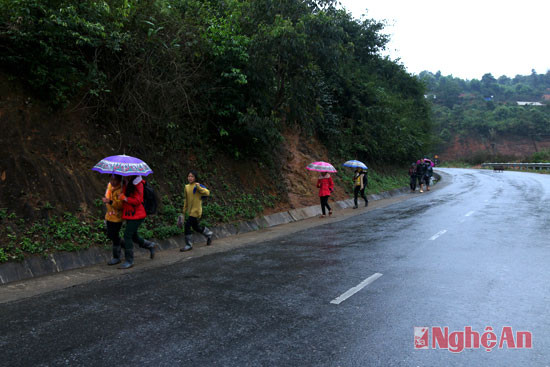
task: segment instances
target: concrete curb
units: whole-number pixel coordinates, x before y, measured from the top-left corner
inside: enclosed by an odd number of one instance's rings
[[[0,265],[0,284],[3,284],[64,271],[107,262],[111,256],[111,250],[95,247],[75,252],[61,252],[44,256],[32,256],[21,262],[8,262]],[[315,217],[321,214],[320,205],[314,205],[259,217],[252,220],[229,224],[224,224],[213,228],[214,234],[214,239],[218,239],[271,227]],[[157,241],[159,251],[183,247],[184,241],[184,234]],[[368,201],[375,201],[390,197],[403,195],[409,192],[409,187],[392,190],[378,194],[367,195]],[[330,203],[340,209],[347,209],[354,205],[353,199],[349,199]],[[148,251],[140,248],[134,248],[136,258],[148,256]],[[203,243],[206,239],[201,235],[193,234],[194,243]],[[439,181],[441,177],[437,175]]]

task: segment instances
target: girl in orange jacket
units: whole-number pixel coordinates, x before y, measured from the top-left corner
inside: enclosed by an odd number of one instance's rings
[[[122,224],[122,214],[123,202],[120,198],[122,191],[122,176],[113,174],[110,179],[105,195],[102,199],[106,206],[107,210],[105,218],[107,229],[107,236],[112,242],[112,250],[113,258],[108,263],[108,265],[115,265],[121,262],[120,258],[122,241],[119,234]]]

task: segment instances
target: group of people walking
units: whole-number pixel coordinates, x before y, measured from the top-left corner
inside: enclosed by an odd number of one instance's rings
[[[330,172],[321,172],[317,182],[317,188],[319,188],[319,194],[321,205],[321,209],[322,213],[320,217],[325,219],[328,209],[328,216],[332,215],[332,209],[328,202],[329,199],[334,190],[334,183],[329,173]],[[354,191],[354,205],[353,209],[358,209],[358,199],[359,195],[362,197],[365,203],[365,207],[368,206],[368,200],[365,192],[368,183],[367,172],[361,168],[357,168],[354,173],[353,179]]]
[[[410,167],[408,173],[410,177],[410,186],[411,192],[415,192],[417,184],[418,182],[420,193],[423,193],[423,184],[426,188],[426,192],[430,190],[430,185],[431,179],[433,175],[433,168],[434,164],[427,158],[418,160],[416,163],[413,162]]]
[[[112,241],[112,256],[107,265],[116,265],[121,263],[121,251],[124,247],[124,261],[118,269],[127,269],[132,267],[134,263],[134,256],[133,245],[135,241],[141,248],[149,250],[151,259],[155,258],[156,243],[142,238],[138,234],[139,227],[145,219],[147,215],[144,205],[144,181],[142,176],[123,176],[112,174],[105,193],[102,199],[106,206],[106,213],[105,218],[108,238]],[[198,182],[198,174],[194,171],[190,171],[187,178],[189,183],[184,188],[184,204],[183,213],[178,219],[178,227],[184,227],[185,239],[185,245],[180,251],[189,251],[193,249],[192,236],[192,229],[206,237],[208,246],[212,243],[213,232],[206,227],[200,225],[200,219],[202,215],[202,198],[210,195],[210,191],[203,185]],[[120,231],[124,220],[126,224],[122,239],[120,236]]]
[[[132,268],[134,260],[133,243],[137,243],[142,248],[150,250],[150,258],[153,259],[155,255],[156,243],[144,239],[139,236],[138,231],[141,224],[147,216],[143,203],[143,193],[144,189],[142,176],[123,176],[112,174],[104,196],[102,199],[107,208],[105,218],[107,230],[107,236],[112,242],[112,258],[107,265],[116,265],[121,263],[121,249],[124,248],[124,257],[125,261],[118,268],[123,269]],[[126,226],[124,232],[123,239],[120,238],[120,230],[124,221],[126,221]]]
[[[156,243],[142,238],[138,234],[139,228],[147,216],[144,206],[144,181],[142,176],[123,176],[112,174],[103,199],[107,209],[105,217],[108,238],[112,241],[112,258],[107,265],[116,265],[121,263],[121,250],[124,249],[124,261],[118,268],[127,269],[132,267],[134,262],[133,244],[137,243],[140,247],[149,250],[151,259],[155,258]],[[202,215],[202,199],[210,195],[210,191],[203,185],[199,183],[198,174],[194,171],[189,171],[187,178],[188,182],[184,189],[184,203],[183,212],[178,219],[178,227],[184,228],[185,244],[179,251],[189,251],[193,249],[192,236],[193,230],[206,237],[206,245],[210,246],[212,242],[213,232],[205,226],[200,225],[200,219]],[[420,159],[409,168],[410,184],[411,192],[415,192],[417,181],[421,192],[423,192],[423,184],[429,192],[430,181],[433,174],[433,165],[429,159]],[[334,183],[329,172],[321,172],[317,181],[322,213],[321,218],[332,215],[332,209],[328,201],[334,190]],[[358,209],[358,201],[359,195],[364,201],[364,206],[367,207],[369,203],[365,192],[368,185],[367,171],[360,168],[356,168],[353,178],[354,192],[354,209]],[[123,237],[119,237],[123,222],[126,222]]]

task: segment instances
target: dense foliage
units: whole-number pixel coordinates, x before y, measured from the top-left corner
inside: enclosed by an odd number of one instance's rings
[[[479,134],[494,141],[498,134],[509,134],[532,137],[536,139],[550,135],[550,71],[545,74],[537,74],[533,71],[531,75],[525,76],[517,75],[513,79],[502,76],[497,79],[490,74],[485,74],[482,79],[464,80],[450,76],[443,76],[439,73],[422,72],[419,76],[427,85],[429,99],[433,105],[432,109],[435,128],[442,142],[448,142],[456,135]],[[516,102],[537,102],[543,105],[520,105]]]
[[[318,136],[334,155],[368,160],[403,162],[423,154],[429,145],[431,129],[423,84],[406,72],[402,65],[380,55],[388,40],[381,32],[383,24],[369,19],[357,20],[344,10],[337,9],[333,0],[81,0],[0,0],[0,63],[3,71],[18,78],[55,108],[78,104],[93,108],[98,121],[128,146],[155,144],[161,156],[174,150],[187,150],[202,143],[237,158],[252,157],[268,162],[282,142],[282,131],[291,129]]]
[[[380,55],[388,40],[381,32],[384,24],[368,19],[354,19],[344,10],[336,8],[332,0],[0,0],[0,73],[19,82],[56,112],[77,111],[100,138],[97,150],[124,152],[144,158],[156,171],[150,182],[159,189],[162,205],[157,215],[147,219],[141,230],[146,238],[165,238],[182,232],[175,224],[183,203],[181,192],[189,159],[216,194],[205,205],[203,222],[208,225],[257,217],[267,208],[274,208],[285,194],[284,180],[274,180],[273,187],[255,187],[243,189],[239,173],[229,172],[235,160],[244,161],[267,177],[280,177],[285,135],[313,136],[325,146],[334,160],[362,159],[371,167],[371,192],[403,186],[406,177],[402,171],[377,173],[377,168],[409,161],[429,151],[431,129],[424,85],[401,65]],[[45,218],[29,224],[23,210],[0,208],[0,262],[30,254],[79,249],[106,242],[102,229],[104,206],[101,201],[87,203],[87,213],[66,212],[51,196],[27,204],[23,198],[19,201],[33,212],[43,213]],[[91,160],[84,141],[76,154],[85,161]],[[351,179],[344,173],[335,179],[347,188]]]

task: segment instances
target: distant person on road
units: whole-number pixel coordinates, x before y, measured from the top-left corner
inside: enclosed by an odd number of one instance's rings
[[[426,168],[425,164],[424,163],[424,159],[421,159],[417,161],[416,172],[416,177],[418,181],[420,194],[421,193],[423,193],[423,188],[424,176]]]
[[[417,179],[416,176],[417,164],[413,162],[410,167],[408,173],[408,174],[410,177],[410,186],[411,192],[415,192],[416,187],[416,183]]]
[[[178,222],[178,226],[182,226],[184,222],[185,246],[179,250],[182,251],[189,251],[193,249],[192,236],[192,229],[197,232],[203,234],[207,240],[206,246],[211,245],[213,233],[209,228],[200,226],[199,222],[202,215],[202,198],[210,195],[210,191],[203,185],[199,183],[198,174],[194,171],[190,171],[187,178],[189,183],[185,186],[184,193],[184,200],[183,215],[180,215]],[[185,215],[188,218],[184,221]]]
[[[122,218],[126,221],[126,227],[124,233],[124,242],[125,262],[118,268],[123,269],[132,268],[134,261],[133,242],[138,243],[139,247],[150,250],[150,258],[153,259],[155,255],[155,249],[156,243],[151,241],[145,240],[138,235],[138,230],[147,215],[143,205],[144,197],[144,188],[142,176],[127,176],[124,179],[123,193],[118,197],[123,201],[123,214]]]
[[[424,177],[423,178],[426,185],[426,190],[429,191],[430,191],[430,182],[433,175],[433,168],[431,162],[426,162],[425,165]]]
[[[111,177],[106,190],[105,195],[101,200],[105,203],[107,210],[105,215],[105,219],[107,230],[107,236],[112,242],[112,259],[106,264],[111,265],[115,265],[121,262],[120,258],[121,252],[121,247],[123,243],[120,237],[120,230],[123,222],[122,217],[123,202],[119,197],[122,192],[122,176],[113,174]]]
[[[322,213],[321,218],[326,218],[326,212],[325,208],[328,209],[329,216],[332,215],[332,210],[328,203],[329,198],[334,189],[334,184],[332,178],[328,172],[322,172],[318,179],[317,184],[318,189],[319,187],[319,197],[320,197]]]
[[[365,190],[368,185],[368,181],[366,172],[364,172],[362,168],[357,168],[354,174],[353,180],[354,184],[354,209],[358,209],[358,199],[359,193],[365,202],[365,207],[369,206],[368,205],[368,200],[365,194]]]

